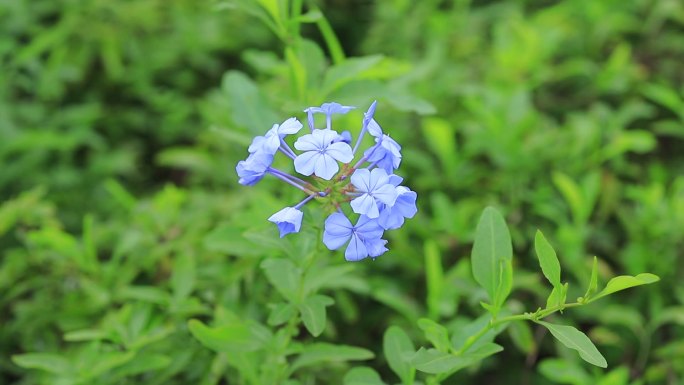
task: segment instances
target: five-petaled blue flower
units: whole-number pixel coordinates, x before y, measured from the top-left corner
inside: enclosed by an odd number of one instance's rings
[[[377,168],[370,171],[367,169],[357,169],[351,177],[351,182],[360,195],[351,201],[351,207],[355,213],[368,216],[370,218],[376,218],[380,215],[379,208],[379,204],[383,203],[391,207],[395,202],[397,198],[397,192],[395,186],[391,184],[389,176],[383,169]]]
[[[248,149],[250,155],[236,165],[240,185],[254,185],[267,174],[305,193],[306,197],[293,207],[286,207],[267,218],[277,226],[281,238],[288,234],[300,232],[304,213],[301,208],[312,200],[320,201],[332,214],[326,219],[323,241],[326,246],[333,250],[346,245],[345,258],[350,261],[359,261],[368,257],[375,258],[388,251],[387,242],[383,237],[384,231],[400,228],[404,223],[405,218],[412,218],[417,212],[416,202],[417,194],[401,184],[403,179],[394,173],[401,163],[401,146],[385,133],[374,118],[377,102],[373,102],[364,114],[359,135],[353,140],[350,131],[345,130],[340,134],[332,129],[332,115],[345,114],[355,108],[337,103],[325,103],[318,107],[305,108],[310,132],[298,138],[294,143],[295,152],[285,140],[285,136],[298,133],[303,125],[294,117],[274,125],[265,135],[255,137]],[[278,151],[293,161],[295,170],[300,176],[273,167],[274,157]],[[374,138],[375,144],[366,150],[358,159],[354,159],[367,131]],[[315,129],[313,115],[317,113],[325,114],[326,129]]]
[[[305,152],[296,157],[294,161],[295,170],[300,173],[307,176],[313,174],[326,180],[330,180],[339,170],[338,161],[345,163],[350,162],[353,158],[352,150],[350,146],[343,141],[333,142],[341,136],[336,132],[332,130],[322,130],[316,129],[310,134],[305,135],[299,138],[294,144],[295,149]]]
[[[349,261],[358,261],[370,256],[374,258],[382,254],[387,250],[384,246],[387,242],[382,239],[383,230],[377,222],[377,220],[371,219],[366,216],[360,216],[355,226],[351,224],[348,218],[343,214],[338,212],[332,214],[326,219],[323,240],[324,244],[331,250],[337,250],[349,241],[348,245],[345,252],[345,259]]]

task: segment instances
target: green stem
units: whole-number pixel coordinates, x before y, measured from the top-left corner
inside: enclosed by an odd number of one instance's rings
[[[322,13],[318,7],[312,5],[311,10],[313,11],[317,11],[321,13],[321,17],[316,23],[319,29],[328,48],[331,57],[334,64],[338,64],[342,63],[345,59],[345,55],[341,45],[332,27],[325,16]]]
[[[569,308],[585,305],[584,303],[575,302],[556,306],[551,308],[537,311],[533,313],[526,313],[508,316],[493,320],[476,334],[468,338],[462,348],[455,353],[459,355],[463,354],[488,332],[492,329],[500,325],[510,322],[528,320],[533,321],[539,320],[559,311]]]

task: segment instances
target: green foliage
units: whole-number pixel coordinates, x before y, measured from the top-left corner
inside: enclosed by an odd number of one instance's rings
[[[517,382],[588,385],[673,384],[684,378],[684,254],[684,77],[684,5],[676,1],[565,0],[551,3],[508,1],[488,2],[450,1],[319,2],[306,0],[145,0],[129,1],[13,0],[0,3],[0,197],[0,357],[0,383],[23,385],[160,384],[301,384],[324,383],[352,385]],[[339,124],[356,134],[363,107],[378,99],[377,121],[403,146],[401,172],[418,194],[418,215],[391,236],[392,251],[373,262],[350,264],[321,245],[322,213],[305,207],[308,229],[281,239],[266,217],[301,198],[267,177],[253,190],[238,185],[233,171],[253,137],[309,106],[332,101],[361,107],[340,118]]]

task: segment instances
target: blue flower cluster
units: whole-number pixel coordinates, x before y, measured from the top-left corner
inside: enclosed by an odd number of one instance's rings
[[[263,136],[256,136],[248,149],[250,155],[236,166],[240,184],[252,186],[268,174],[306,193],[307,197],[293,207],[287,207],[272,215],[268,220],[276,224],[282,237],[300,230],[303,217],[302,206],[313,200],[320,201],[330,213],[325,222],[323,242],[329,249],[336,250],[347,244],[345,258],[349,261],[359,261],[368,257],[375,258],[387,251],[387,241],[382,239],[384,231],[400,228],[406,218],[412,218],[416,213],[416,193],[401,184],[404,179],[394,174],[401,162],[401,146],[383,131],[374,118],[377,102],[373,102],[364,115],[361,131],[353,148],[351,135],[348,130],[340,133],[332,129],[332,115],[345,114],[355,108],[334,103],[325,103],[320,106],[305,109],[310,132],[299,137],[293,144],[297,152],[285,140],[287,136],[297,134],[304,126],[295,118],[289,118],[280,125],[276,124]],[[273,158],[279,152],[292,159],[295,171],[302,177],[295,176],[273,167]],[[373,137],[375,143],[364,151],[360,159],[353,162],[366,132]],[[326,128],[315,128],[314,114],[325,114]],[[356,216],[356,224],[352,224],[351,216]]]

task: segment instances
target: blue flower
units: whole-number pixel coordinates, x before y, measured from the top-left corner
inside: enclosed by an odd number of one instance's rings
[[[290,233],[294,233],[299,232],[303,216],[303,212],[295,208],[291,207],[287,207],[270,216],[268,220],[276,224],[280,232],[280,238],[281,238]]]
[[[367,169],[357,169],[351,177],[351,182],[354,186],[356,190],[354,194],[361,194],[350,202],[353,212],[367,216],[370,218],[377,218],[379,215],[379,204],[383,203],[390,206],[394,204],[397,197],[397,192],[395,186],[390,183],[389,175],[383,169],[377,168],[370,171]]]
[[[349,261],[359,261],[369,256],[374,258],[382,254],[387,250],[384,246],[387,242],[381,239],[383,232],[377,221],[362,215],[354,227],[347,217],[341,213],[334,213],[325,220],[325,229],[323,237],[323,243],[331,250],[337,250],[349,241],[349,243],[345,251],[345,259]]]
[[[273,161],[273,155],[267,153],[257,152],[249,155],[247,159],[239,162],[236,167],[236,171],[239,177],[239,184],[251,186],[255,184],[261,180],[266,173]]]
[[[310,107],[304,110],[308,115],[309,125],[312,130],[314,129],[313,124],[313,113],[322,113],[326,115],[326,129],[331,129],[331,116],[334,114],[345,114],[356,108],[352,106],[346,106],[333,102],[330,103],[324,103],[319,107]]]
[[[333,140],[333,143],[338,142],[343,142],[349,144],[350,144],[352,140],[351,134],[348,130],[344,130],[337,138]]]
[[[294,163],[296,171],[304,175],[309,175],[314,174],[324,179],[329,180],[338,172],[339,168],[337,161],[348,163],[353,159],[352,149],[346,142],[332,142],[340,136],[335,131],[329,130],[315,130],[311,133],[301,137],[294,143],[294,147],[299,150],[306,151],[295,158]]]
[[[382,134],[382,136],[376,138],[376,145],[365,151],[364,156],[370,164],[374,164],[386,171],[388,174],[391,173],[398,168],[401,162],[402,156],[400,152],[401,148],[399,144],[386,134]],[[369,132],[372,132],[369,124]]]
[[[283,139],[286,135],[295,134],[302,128],[302,124],[295,118],[293,117],[288,119],[281,124],[274,124],[270,130],[263,136],[258,136],[254,138],[248,149],[249,153],[262,152],[273,155],[274,155],[280,147]]]
[[[416,203],[417,195],[415,192],[404,186],[396,186],[397,198],[393,205],[383,205],[380,209],[380,214],[378,218],[378,222],[385,230],[398,229],[404,224],[404,218],[411,218],[416,214],[417,210]]]

